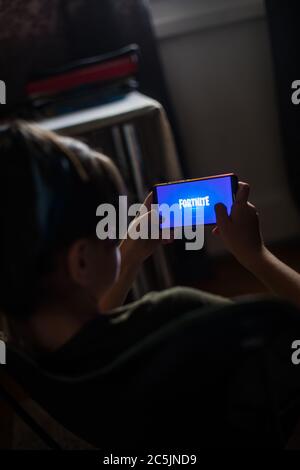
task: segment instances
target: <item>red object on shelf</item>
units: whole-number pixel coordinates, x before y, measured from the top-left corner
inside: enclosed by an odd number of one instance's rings
[[[82,85],[108,81],[131,76],[136,74],[138,70],[138,62],[135,56],[112,59],[104,63],[91,65],[59,75],[31,82],[27,84],[26,91],[28,96],[31,97],[47,94],[48,95],[64,92]]]

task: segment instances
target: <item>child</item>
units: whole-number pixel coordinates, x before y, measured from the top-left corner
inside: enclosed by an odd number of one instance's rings
[[[122,444],[126,447],[167,443],[181,445],[197,443],[200,434],[195,434],[189,424],[193,415],[208,426],[201,436],[213,442],[216,438],[211,402],[216,413],[222,401],[218,396],[226,367],[219,367],[219,356],[214,356],[213,345],[217,344],[225,350],[232,349],[234,341],[240,341],[241,333],[231,340],[232,322],[214,318],[207,327],[204,309],[232,306],[232,301],[191,289],[175,288],[159,293],[150,293],[142,299],[127,306],[122,305],[142,264],[162,241],[125,239],[120,245],[114,240],[100,241],[96,236],[96,208],[102,203],[117,204],[118,196],[124,192],[122,180],[112,161],[73,139],[60,137],[25,123],[16,123],[1,132],[1,149],[2,181],[0,187],[1,262],[0,275],[1,284],[0,305],[13,332],[11,340],[22,346],[45,370],[66,376],[103,372],[87,385],[59,391],[58,395],[49,389],[49,400],[55,400],[54,407],[70,428],[95,445]],[[275,258],[263,244],[256,209],[248,202],[249,186],[241,182],[230,217],[222,205],[216,206],[217,226],[213,231],[240,262],[266,284],[275,294],[300,306],[300,276]],[[213,347],[208,359],[204,352],[206,346]],[[202,383],[199,387],[195,378],[201,373]],[[221,437],[224,443],[228,436],[224,433]],[[151,203],[151,195],[145,203]]]

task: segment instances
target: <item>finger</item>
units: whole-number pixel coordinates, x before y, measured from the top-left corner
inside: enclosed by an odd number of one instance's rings
[[[217,226],[213,228],[212,233],[213,235],[218,236],[220,232],[218,227]]]
[[[153,192],[152,192],[148,194],[145,200],[140,206],[140,210],[138,211],[137,212],[135,218],[137,219],[144,215],[145,215],[145,213],[150,213],[152,209],[153,199]],[[144,211],[145,207],[146,208],[146,212]]]
[[[174,229],[171,228],[170,231],[170,236],[169,240],[166,240],[167,243],[165,244],[168,244],[174,242],[176,238],[175,237],[175,233]]]
[[[220,203],[215,205],[215,211],[216,215],[217,223],[218,228],[222,230],[223,229],[227,227],[230,222],[230,219],[227,212],[227,208],[222,204]]]
[[[174,238],[171,237],[170,239],[163,239],[162,241],[162,245],[169,245],[173,243],[174,242]]]
[[[150,234],[160,232],[160,227],[164,220],[164,219],[161,215],[157,213],[157,211],[152,209],[151,211],[147,213],[148,219],[148,229]]]
[[[259,213],[257,207],[252,204],[248,202],[248,207],[255,215],[259,217]]]
[[[151,210],[151,206],[153,203],[153,192],[150,192],[147,196],[143,204],[145,205],[149,212]]]
[[[256,207],[251,203],[249,201],[248,204],[247,204],[250,209],[257,211]]]
[[[250,191],[250,187],[249,184],[243,182],[239,182],[238,189],[235,200],[236,203],[247,203],[249,196]]]

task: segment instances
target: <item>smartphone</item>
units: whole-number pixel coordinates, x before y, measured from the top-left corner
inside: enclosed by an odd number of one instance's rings
[[[216,224],[215,207],[216,203],[222,203],[226,206],[228,214],[230,214],[238,187],[238,178],[234,173],[207,177],[154,185],[153,192],[154,203],[159,206],[159,213],[162,220],[160,224],[160,229],[168,229],[198,225],[195,217],[196,207],[203,207],[203,225],[210,225]],[[179,212],[182,212],[182,217],[171,217],[167,212],[167,208],[169,208],[176,203],[179,208]]]

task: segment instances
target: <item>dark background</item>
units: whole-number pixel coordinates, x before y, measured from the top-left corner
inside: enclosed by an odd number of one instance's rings
[[[299,27],[300,15],[300,4],[299,0],[266,0],[267,11],[272,44],[280,110],[280,115],[284,146],[284,158],[290,183],[290,187],[297,204],[300,208],[300,185],[299,181],[300,173],[300,107],[293,104],[291,99],[292,95],[292,83],[296,80],[300,80],[300,31]]]

